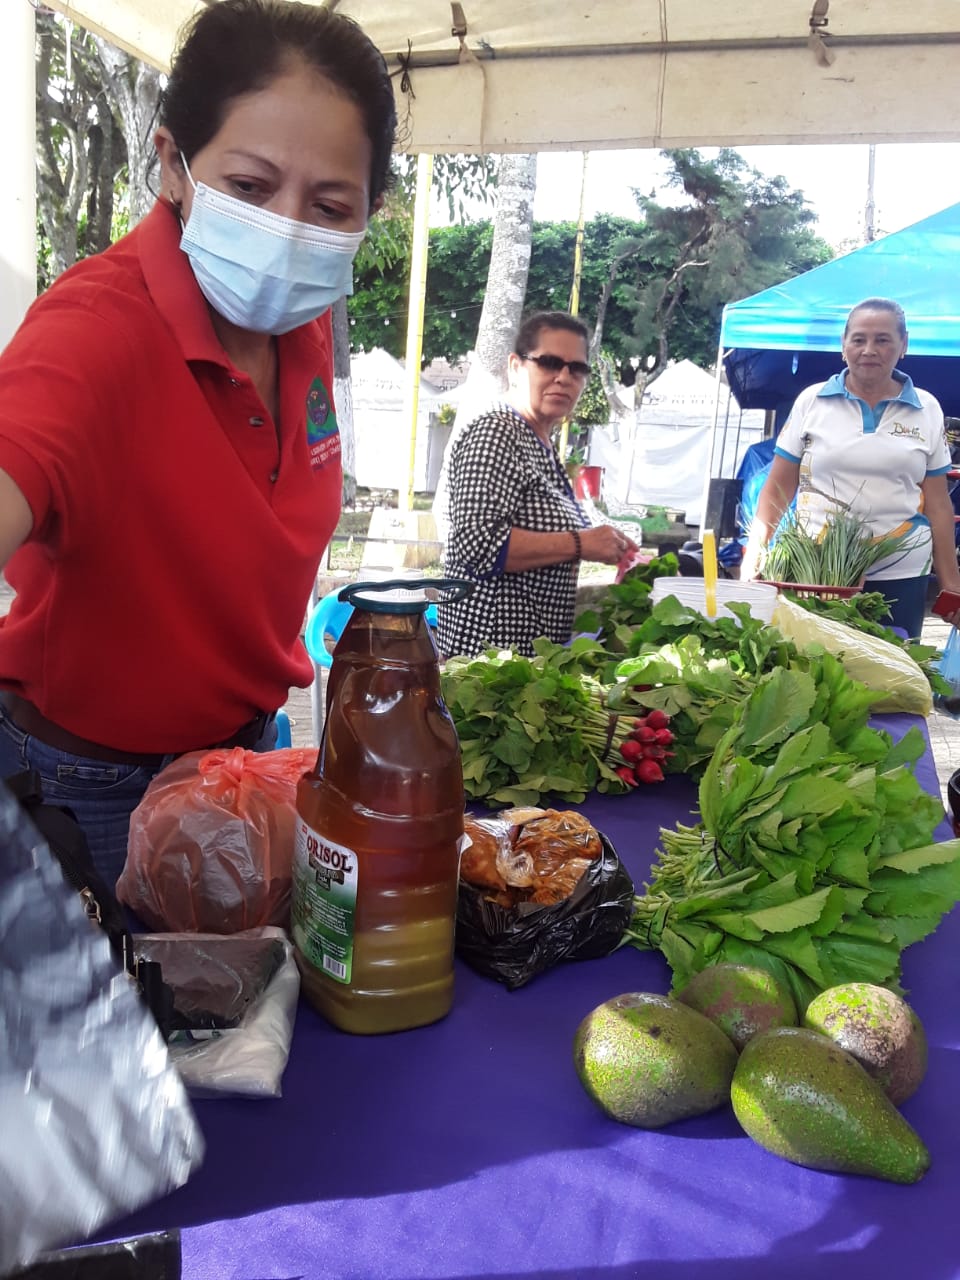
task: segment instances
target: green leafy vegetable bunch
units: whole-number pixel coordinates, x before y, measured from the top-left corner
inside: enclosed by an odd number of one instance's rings
[[[651,608],[649,598],[655,580],[659,577],[677,575],[680,562],[672,552],[630,569],[621,582],[609,585],[601,599],[594,608],[582,612],[575,620],[574,632],[595,634],[602,645],[615,653],[625,651],[632,631],[648,617]]]
[[[459,735],[466,796],[495,805],[535,804],[546,793],[571,802],[582,801],[591,790],[626,792],[627,785],[613,767],[623,763],[618,749],[633,727],[633,714],[619,716],[604,707],[605,688],[582,669],[600,650],[590,638],[579,638],[567,647],[558,646],[543,637],[534,642],[535,656],[530,658],[506,651],[491,650],[477,658],[450,658],[441,673],[442,693]]]
[[[661,949],[671,966],[676,990],[707,965],[722,962],[763,965],[789,985],[801,1011],[819,990],[848,981],[867,981],[898,990],[902,948],[932,932],[960,896],[960,841],[930,843],[943,809],[918,783],[911,768],[925,748],[920,732],[912,728],[896,745],[887,734],[866,726],[874,694],[847,677],[837,659],[825,654],[811,658],[808,670],[780,667],[761,677],[718,744],[699,786],[700,824],[661,832],[661,847],[644,894],[637,896],[627,940],[639,947]]]
[[[816,535],[808,532],[794,510],[785,516],[764,556],[763,577],[776,582],[845,587],[859,586],[873,566],[897,552],[906,552],[912,544],[902,536],[874,537],[867,522],[849,510],[838,510],[828,515],[822,529]]]
[[[615,665],[611,674],[614,680],[607,695],[609,708],[621,712],[661,709],[671,718],[675,754],[669,770],[698,777],[750,692],[758,676],[781,665],[807,665],[807,659],[775,629],[751,617],[747,604],[730,605],[738,620],[727,618],[709,619],[670,596],[654,605],[647,620],[634,631],[629,642],[629,656]]]

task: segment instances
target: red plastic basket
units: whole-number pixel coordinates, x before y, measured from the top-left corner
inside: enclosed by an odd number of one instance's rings
[[[826,600],[848,599],[861,591],[863,584],[848,587],[797,583],[766,580],[757,580],[763,581],[781,591],[789,592],[801,598],[817,597]]]

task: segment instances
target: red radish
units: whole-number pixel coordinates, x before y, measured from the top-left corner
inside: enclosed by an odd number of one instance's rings
[[[663,772],[658,762],[653,759],[643,759],[636,767],[636,778],[640,781],[648,784],[662,781],[664,777]]]
[[[655,709],[647,713],[646,718],[646,722],[649,727],[656,730],[668,728],[669,718],[661,709]]]
[[[632,788],[637,786],[638,778],[633,768],[627,765],[623,765],[615,768],[614,772],[619,776],[622,781]]]
[[[641,743],[654,743],[656,740],[656,731],[648,726],[642,726],[632,732],[630,736]]]
[[[620,753],[623,759],[629,763],[632,764],[642,757],[643,751],[643,747],[641,743],[632,738],[627,737],[620,745]]]
[[[662,746],[667,746],[672,745],[674,738],[674,734],[668,729],[662,728],[655,731],[655,739],[656,743]]]

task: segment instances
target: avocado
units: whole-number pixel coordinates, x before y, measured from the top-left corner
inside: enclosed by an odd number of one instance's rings
[[[757,967],[733,964],[716,964],[697,973],[675,998],[706,1016],[728,1035],[739,1051],[756,1034],[776,1026],[796,1026],[798,1021],[796,1008],[791,994],[770,971]]]
[[[892,1104],[880,1086],[853,1057],[820,1032],[804,1028],[777,1028],[757,1035],[743,1049],[731,1084],[731,1098],[737,1119],[749,1136],[765,1149],[792,1162],[814,1169],[861,1174],[904,1184],[919,1181],[930,1165],[930,1156],[922,1140]]]
[[[709,1020],[694,1010],[667,997],[652,993],[626,993],[602,1003],[583,1019],[575,1034],[574,1059],[578,1077],[589,1095],[611,1118],[634,1126],[651,1129],[712,1110],[726,1102],[737,1056],[731,1041]]]
[[[922,1024],[910,1006],[899,996],[886,988],[864,982],[851,982],[828,989],[815,998],[806,1009],[804,1025],[828,1036],[857,1059],[867,1072],[875,1078],[896,1106],[915,1093],[925,1075],[927,1062],[927,1044]]]

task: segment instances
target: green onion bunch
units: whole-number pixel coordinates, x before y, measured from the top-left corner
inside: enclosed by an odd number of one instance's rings
[[[904,535],[873,537],[866,521],[848,510],[830,513],[820,534],[811,535],[792,510],[785,517],[765,556],[762,576],[770,581],[827,586],[854,587],[861,585],[871,568],[894,553],[908,551],[913,545]]]

